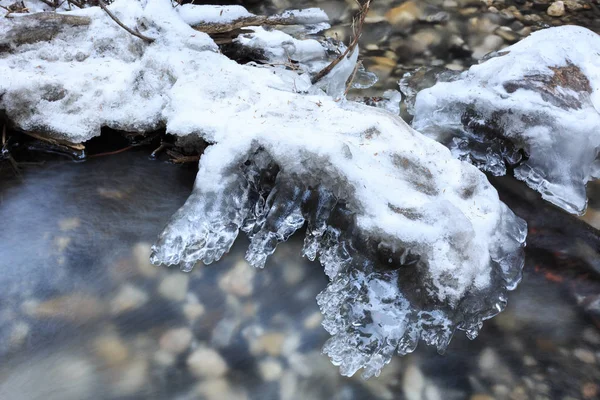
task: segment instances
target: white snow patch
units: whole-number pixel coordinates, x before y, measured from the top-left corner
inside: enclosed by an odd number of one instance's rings
[[[176,8],[178,14],[184,22],[192,26],[204,24],[225,23],[229,23],[244,18],[253,17],[254,15],[246,10],[244,7],[235,5],[222,6],[214,5],[203,5],[185,4]]]

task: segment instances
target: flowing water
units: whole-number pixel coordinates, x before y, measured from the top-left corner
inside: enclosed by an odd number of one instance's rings
[[[0,167],[0,399],[74,399],[444,399],[600,399],[600,332],[582,303],[559,276],[536,272],[539,266],[527,264],[522,284],[509,297],[508,309],[485,324],[478,338],[471,342],[459,331],[443,356],[424,346],[405,358],[396,357],[377,379],[344,378],[320,350],[327,338],[315,299],[327,282],[321,266],[300,258],[301,243],[294,239],[280,246],[264,270],[254,270],[242,259],[248,244],[241,236],[231,252],[219,262],[187,273],[149,265],[150,246],[167,221],[190,194],[196,170],[149,159],[147,148],[75,163],[54,157],[41,165],[23,166],[20,179],[4,161]],[[380,76],[379,90],[394,88],[401,73],[418,65],[441,65],[462,70],[488,51],[495,50],[528,34],[528,19],[515,17],[511,6],[529,2],[496,2],[500,12],[481,12],[481,2],[465,0],[426,2],[378,1],[374,7],[363,36],[365,64]],[[337,23],[330,31],[345,40],[350,33],[351,1],[302,2],[324,6]],[[595,7],[578,15],[582,20],[599,11]],[[592,209],[587,215],[598,224],[600,214]],[[279,0],[281,8],[289,5],[290,0]]]
[[[327,284],[321,266],[299,258],[301,244],[294,240],[278,249],[264,270],[253,270],[242,258],[247,244],[240,240],[228,256],[214,265],[197,268],[189,274],[148,264],[149,246],[173,212],[183,203],[193,184],[194,170],[148,159],[148,151],[141,150],[74,163],[56,160],[25,168],[19,180],[8,167],[2,169],[0,196],[0,255],[0,399],[306,399],[336,399],[561,398],[593,398],[598,395],[600,334],[558,285],[535,274],[527,274],[518,290],[509,298],[509,309],[485,324],[480,337],[470,342],[459,332],[443,357],[422,345],[414,355],[395,358],[378,379],[344,378],[319,350],[327,338],[314,297]]]

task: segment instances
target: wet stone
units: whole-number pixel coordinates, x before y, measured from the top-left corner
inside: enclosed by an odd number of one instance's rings
[[[9,336],[8,340],[10,348],[14,350],[22,346],[25,342],[31,331],[30,325],[23,321],[18,321],[11,327]]]
[[[203,315],[205,313],[205,309],[203,305],[199,303],[186,303],[183,307],[183,312],[188,321],[193,322]]]
[[[242,390],[237,390],[231,386],[227,380],[223,379],[211,379],[203,382],[196,386],[194,393],[202,399],[211,400],[220,400],[224,399],[237,400],[246,400],[248,397]]]
[[[549,6],[547,10],[548,15],[552,16],[553,17],[560,17],[564,15],[565,13],[565,6],[563,1],[556,1]]]
[[[283,370],[282,366],[280,362],[272,358],[268,358],[260,362],[259,367],[260,373],[264,381],[275,381],[280,379],[282,375]]]
[[[243,260],[236,263],[227,273],[223,275],[219,281],[219,287],[225,292],[240,297],[245,297],[251,295],[253,291],[253,283],[256,272],[255,268],[249,265],[246,261]]]
[[[113,377],[114,381],[112,388],[114,395],[121,397],[144,393],[143,387],[147,386],[149,377],[148,374],[149,366],[147,360],[144,358],[137,358],[118,369],[114,371],[115,373]]]
[[[423,393],[425,386],[425,378],[422,372],[419,367],[414,364],[410,364],[407,368],[404,374],[403,379],[403,391],[405,396],[407,400],[421,400],[423,397]]]
[[[157,276],[160,272],[160,268],[150,263],[151,247],[150,243],[140,242],[133,246],[132,250],[132,254],[138,271],[141,275],[148,278],[152,278]]]
[[[595,364],[596,362],[596,358],[593,352],[589,350],[581,348],[580,348],[573,350],[573,355],[579,360],[584,363],[589,364]]]
[[[202,347],[191,353],[187,360],[187,364],[188,368],[193,375],[200,378],[216,378],[224,376],[227,372],[228,368],[226,362],[218,352],[210,348]]]
[[[110,305],[111,314],[116,315],[136,310],[148,302],[149,298],[148,294],[142,290],[130,284],[126,284],[119,290],[115,297],[111,300]]]
[[[90,295],[78,293],[57,297],[38,303],[34,301],[25,302],[22,307],[24,313],[36,318],[56,318],[68,321],[82,323],[100,318],[104,313],[104,306],[100,300]]]
[[[182,272],[173,272],[165,277],[160,283],[158,289],[159,294],[166,299],[177,302],[182,301],[186,298],[188,288],[189,280],[189,276]]]
[[[176,355],[182,353],[190,346],[193,336],[192,332],[189,328],[183,327],[181,328],[177,328],[171,329],[167,331],[161,336],[159,341],[161,349],[165,351]]]
[[[93,350],[97,357],[106,365],[113,367],[122,365],[129,359],[129,350],[127,347],[119,337],[113,334],[106,336],[101,336],[95,339],[92,345],[93,346]]]
[[[260,354],[265,353],[274,357],[278,356],[281,354],[284,342],[286,338],[284,334],[279,332],[269,332],[260,336],[250,343],[250,349],[253,354]]]

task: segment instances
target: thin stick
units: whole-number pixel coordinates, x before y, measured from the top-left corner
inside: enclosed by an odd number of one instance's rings
[[[135,147],[136,146],[131,145],[124,148],[114,151],[101,153],[95,154],[88,156],[88,158],[92,158],[104,156],[115,155],[129,150]]]
[[[77,151],[85,150],[85,146],[80,143],[73,143],[65,140],[48,137],[34,132],[23,132],[24,134],[32,137],[41,141],[47,142],[53,145],[61,147],[67,147]]]
[[[358,70],[362,64],[362,61],[358,61],[355,66],[351,75],[348,79],[346,83],[346,88],[344,92],[344,96],[346,96],[351,88],[353,82],[356,76],[356,74]]]
[[[2,134],[2,154],[5,154],[5,156],[11,166],[12,167],[15,174],[18,178],[21,178],[21,173],[20,173],[18,164],[14,159],[10,153],[6,148],[6,125],[3,125]]]
[[[365,19],[370,7],[371,0],[367,0],[364,4],[360,6],[359,13],[357,17],[358,21],[358,24],[355,30],[353,40],[346,50],[339,56],[328,65],[324,68],[311,79],[312,84],[316,83],[326,76],[328,74],[346,57],[353,52],[357,45],[361,35]]]
[[[128,27],[124,24],[109,10],[107,6],[103,1],[104,0],[98,0],[99,5],[109,16],[114,21],[121,27],[131,34],[143,40],[148,43],[152,43],[155,39],[145,36],[139,32],[135,31]]]

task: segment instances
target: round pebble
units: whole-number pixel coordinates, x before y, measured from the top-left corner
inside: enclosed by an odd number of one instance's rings
[[[161,282],[158,288],[158,291],[161,296],[169,300],[176,301],[183,301],[186,297],[187,292],[189,283],[189,277],[186,273],[180,272],[175,272],[166,276]]]
[[[263,380],[268,381],[275,381],[281,378],[283,370],[282,366],[280,362],[274,359],[269,358],[260,362],[259,367],[260,372]]]
[[[562,17],[565,13],[565,6],[563,1],[556,1],[549,6],[547,10],[547,14],[553,17]]]
[[[189,346],[192,340],[193,336],[192,332],[189,328],[183,327],[181,328],[177,328],[171,329],[165,332],[161,337],[159,341],[161,349],[176,355],[181,353],[185,351]]]
[[[193,352],[187,359],[187,364],[190,371],[194,376],[201,378],[217,378],[223,376],[227,373],[228,368],[225,361],[218,352],[212,349],[204,347],[201,347]]]

